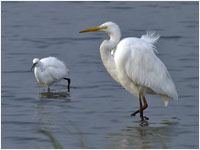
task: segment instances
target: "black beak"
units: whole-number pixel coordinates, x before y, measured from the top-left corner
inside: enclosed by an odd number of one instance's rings
[[[32,71],[36,64],[35,62],[31,68],[31,72]]]

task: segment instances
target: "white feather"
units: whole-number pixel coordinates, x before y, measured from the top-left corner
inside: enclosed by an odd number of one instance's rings
[[[155,43],[159,38],[161,36],[152,31],[149,31],[145,34],[147,35],[142,35],[141,38],[142,39],[146,41],[147,42],[152,43],[150,44],[155,44]]]
[[[124,38],[118,45],[115,54],[115,62],[117,69],[117,70],[121,70],[118,72],[121,83],[120,81],[120,83],[130,92],[138,96],[140,92],[144,93],[145,94],[157,94],[165,97],[164,100],[166,103],[167,99],[166,97],[174,99],[178,99],[177,93],[175,87],[175,86],[166,68],[166,67],[154,53],[155,49],[154,45],[151,44],[154,42],[148,42],[151,40],[147,40],[136,38]]]

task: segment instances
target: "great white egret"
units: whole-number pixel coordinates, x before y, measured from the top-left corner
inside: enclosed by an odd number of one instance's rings
[[[54,57],[49,57],[45,58],[42,58],[40,61],[38,58],[34,58],[33,61],[33,65],[31,69],[31,71],[34,67],[34,72],[36,79],[40,86],[46,86],[48,88],[48,92],[50,91],[50,87],[52,84],[61,80],[64,79],[68,81],[68,93],[70,90],[70,84],[71,80],[68,78],[66,78],[67,75],[69,71],[66,67],[64,63],[56,58]]]
[[[99,26],[80,31],[80,33],[98,31],[102,31],[108,34],[110,38],[109,40],[104,40],[100,47],[100,53],[102,61],[109,74],[128,91],[139,98],[140,109],[130,115],[134,116],[139,112],[141,120],[147,120],[148,118],[143,115],[143,110],[148,107],[145,97],[146,94],[153,94],[160,95],[164,102],[165,106],[169,105],[168,104],[168,99],[178,99],[178,95],[174,84],[169,74],[165,65],[161,61],[154,53],[157,52],[156,48],[154,44],[160,37],[154,33],[148,33],[140,38],[132,37],[125,38],[120,41],[121,34],[119,26],[115,23],[111,22],[107,22]],[[143,100],[143,106],[142,103],[142,98]]]

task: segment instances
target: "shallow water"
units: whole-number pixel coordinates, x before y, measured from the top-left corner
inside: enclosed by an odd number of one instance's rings
[[[198,2],[2,2],[2,94],[2,129],[2,148],[54,148],[52,144],[47,136],[37,130],[42,129],[52,134],[57,141],[61,144],[63,148],[198,148],[199,118],[198,87],[198,58],[199,54],[198,50],[199,46],[198,31]],[[156,96],[147,96],[149,107],[144,113],[151,119],[145,124],[141,124],[139,116],[133,117],[128,116],[135,110],[138,109],[138,99],[126,91],[109,76],[102,63],[99,52],[99,48],[101,41],[108,37],[102,33],[95,33],[79,34],[78,32],[83,29],[99,25],[107,21],[114,21],[121,27],[122,37],[134,36],[139,37],[148,30],[153,30],[162,36],[157,44],[158,51],[158,55],[167,67],[175,83],[179,96],[179,101],[170,101],[168,107],[165,107],[160,97]],[[43,58],[41,57],[54,56],[65,62],[70,70],[70,77],[72,82],[71,92],[67,92],[67,81],[62,81],[52,86],[52,93],[47,93],[46,89],[39,87],[32,72],[30,70],[32,63],[32,59],[36,57]]]

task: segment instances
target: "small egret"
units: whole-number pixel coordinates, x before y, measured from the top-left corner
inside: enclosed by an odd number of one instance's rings
[[[102,31],[108,34],[110,38],[109,40],[104,40],[100,47],[100,53],[102,61],[109,74],[128,91],[139,98],[140,109],[130,115],[134,116],[139,112],[141,120],[148,120],[148,118],[143,115],[143,110],[147,108],[148,106],[145,96],[147,94],[153,94],[160,95],[164,102],[165,106],[169,105],[168,104],[168,99],[178,99],[178,97],[175,86],[169,74],[165,65],[161,61],[155,54],[157,51],[154,44],[160,37],[154,33],[148,33],[140,38],[132,37],[125,38],[120,41],[121,34],[119,26],[115,23],[111,22],[107,22],[99,26],[80,31],[80,33],[98,31]],[[143,104],[141,103],[143,99]]]
[[[52,84],[61,80],[64,79],[68,81],[68,93],[70,90],[70,82],[71,82],[70,78],[66,78],[67,75],[69,71],[63,62],[54,57],[48,57],[46,58],[42,58],[40,61],[38,58],[34,58],[33,61],[33,65],[31,69],[31,71],[34,67],[34,72],[36,79],[40,86],[46,86],[48,88],[48,92],[50,91],[50,87]]]

